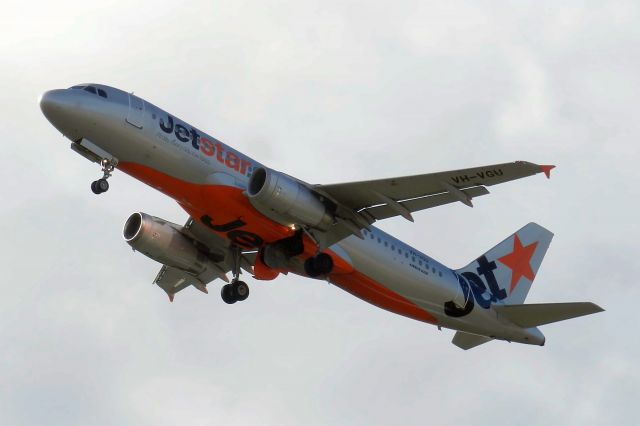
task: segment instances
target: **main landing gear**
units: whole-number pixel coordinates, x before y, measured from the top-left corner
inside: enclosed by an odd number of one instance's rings
[[[231,283],[223,286],[221,292],[221,296],[223,301],[228,304],[232,304],[238,301],[243,301],[247,299],[249,295],[249,287],[244,281],[235,280]]]
[[[244,282],[239,280],[240,270],[241,252],[238,246],[232,247],[233,261],[233,278],[231,283],[223,286],[221,290],[221,296],[223,301],[228,304],[233,304],[239,301],[243,301],[247,299],[249,295],[249,286]]]
[[[304,266],[305,271],[308,276],[314,278],[322,275],[326,275],[330,273],[333,269],[334,264],[331,256],[325,253],[320,253],[315,256],[309,258],[305,261]]]
[[[103,159],[101,162],[103,177],[91,183],[91,189],[94,194],[100,194],[107,191],[109,188],[109,184],[107,180],[111,175],[114,169],[116,164],[108,159]]]

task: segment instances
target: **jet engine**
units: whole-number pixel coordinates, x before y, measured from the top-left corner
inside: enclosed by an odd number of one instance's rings
[[[258,211],[276,222],[286,225],[296,224],[303,225],[322,230],[326,230],[333,224],[333,217],[328,200],[323,200],[309,188],[301,182],[287,175],[264,167],[254,169],[248,184],[247,194],[250,202]]]
[[[211,278],[220,274],[220,270],[209,257],[197,248],[195,244],[178,230],[180,226],[143,213],[133,213],[124,224],[123,235],[124,239],[133,249],[141,252],[150,258],[165,265],[185,271],[200,278]]]

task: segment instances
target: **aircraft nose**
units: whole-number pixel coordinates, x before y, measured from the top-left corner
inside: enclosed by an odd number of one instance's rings
[[[78,138],[78,124],[82,117],[83,102],[76,94],[67,89],[55,89],[43,93],[40,97],[39,101],[40,107],[44,115],[50,123],[62,133],[70,139],[74,140]]]
[[[50,120],[54,116],[59,113],[63,110],[66,103],[65,100],[65,94],[63,89],[58,89],[54,90],[50,90],[43,93],[40,97],[40,107],[44,115]]]

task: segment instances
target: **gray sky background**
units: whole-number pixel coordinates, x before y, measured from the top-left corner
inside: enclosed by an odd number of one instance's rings
[[[408,424],[567,424],[571,425],[634,424],[640,380],[638,330],[638,166],[640,45],[639,4],[633,1],[501,2],[483,1],[305,2],[295,1],[175,2],[58,2],[37,4],[4,0],[0,21],[1,119],[2,256],[6,265],[0,301],[0,425]],[[120,234],[127,215],[139,210],[182,224],[188,216],[172,201],[122,173],[115,173],[109,192],[96,198],[88,187],[100,169],[77,155],[41,114],[36,100],[41,92],[82,82],[101,82],[134,92],[268,165],[316,184],[420,173],[518,160],[559,165],[550,181],[538,176],[493,188],[491,195],[477,200],[474,210],[457,204],[416,214],[416,224],[391,219],[380,226],[448,265],[459,268],[529,221],[538,222],[556,234],[527,302],[595,301],[607,312],[542,328],[548,339],[545,348],[495,342],[464,352],[449,343],[454,333],[378,310],[330,285],[293,276],[273,282],[253,282],[250,300],[239,305],[225,306],[214,285],[209,296],[188,288],[170,305],[164,293],[151,285],[159,265],[128,248]]]

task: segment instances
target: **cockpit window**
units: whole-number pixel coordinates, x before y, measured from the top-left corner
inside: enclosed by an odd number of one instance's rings
[[[108,98],[108,96],[107,92],[103,89],[88,85],[75,85],[77,86],[73,86],[69,89],[77,89],[84,90],[93,94],[95,94],[103,98]]]

